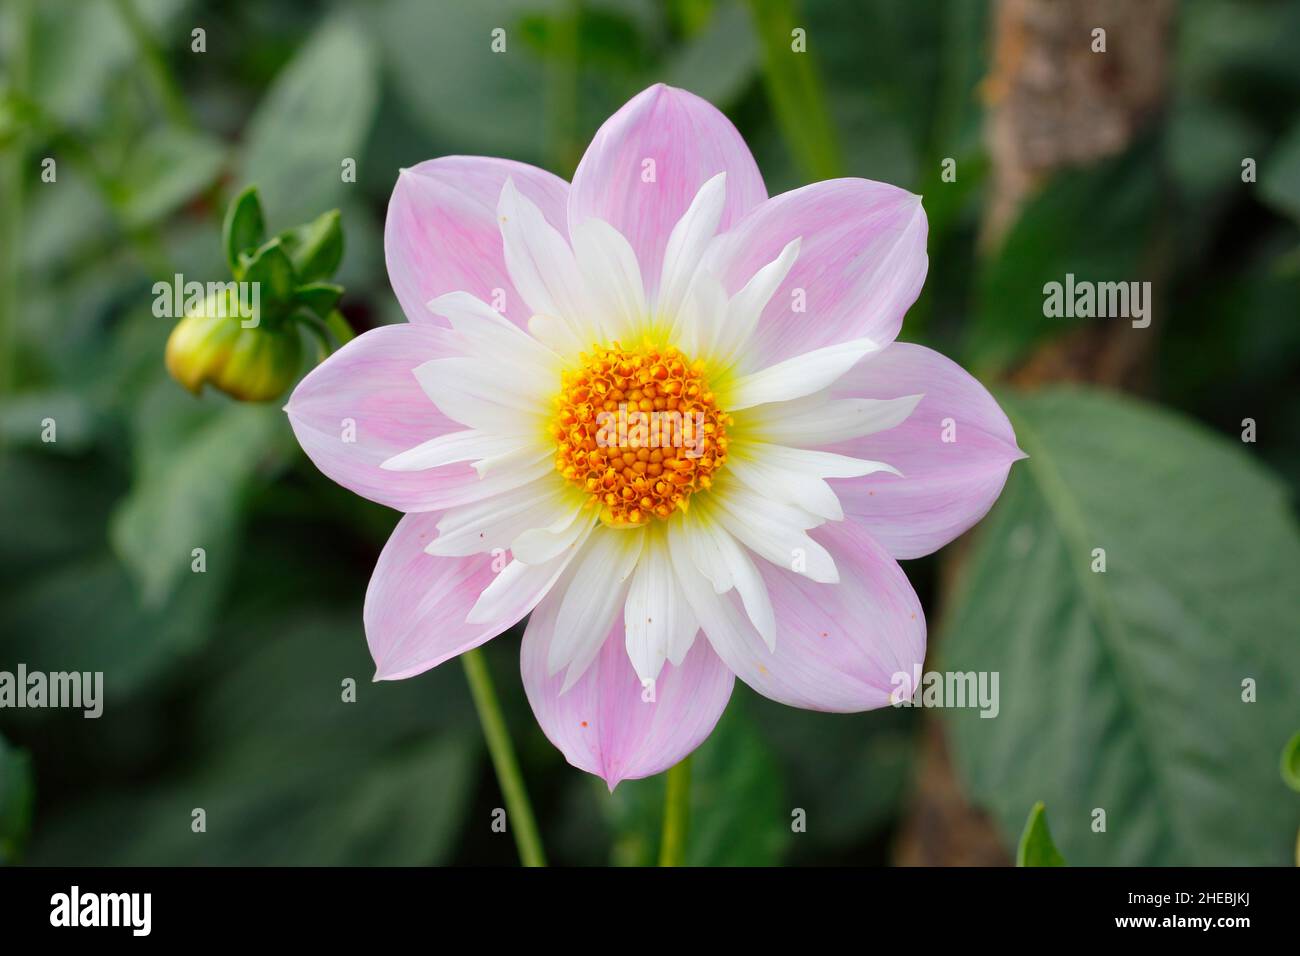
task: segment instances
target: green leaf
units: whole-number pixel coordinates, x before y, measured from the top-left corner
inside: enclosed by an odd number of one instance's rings
[[[31,823],[34,802],[35,788],[29,759],[26,753],[13,747],[0,735],[0,865],[7,865],[18,861],[21,857]]]
[[[41,0],[28,4],[34,11],[31,90],[35,91],[42,107],[62,122],[72,124],[88,124],[102,117],[103,102],[113,87],[112,78],[125,69],[138,68],[139,48],[120,17],[115,4],[104,0]],[[142,18],[156,35],[165,35],[193,0],[135,0]]]
[[[344,242],[339,210],[335,209],[325,213],[309,223],[281,233],[280,237],[283,247],[290,257],[297,280],[301,284],[319,282],[332,278],[342,259],[344,250]]]
[[[250,122],[241,180],[259,183],[261,199],[272,222],[300,222],[318,214],[319,210],[338,205],[344,186],[342,163],[347,160],[359,161],[378,101],[378,63],[366,34],[346,18],[336,17],[320,26],[275,80]]]
[[[232,273],[237,278],[242,278],[241,254],[261,246],[265,240],[266,229],[257,186],[248,186],[228,205],[223,224],[223,245],[228,263]]]
[[[294,293],[295,300],[311,311],[323,320],[327,319],[344,292],[344,287],[328,283],[320,282],[301,286]]]
[[[37,271],[50,269],[94,266],[88,260],[119,232],[113,211],[105,196],[83,171],[65,162],[58,169],[58,189],[31,190],[23,202],[30,205],[23,218],[24,237],[21,250],[23,267]]]
[[[96,426],[103,424],[96,418],[99,410],[88,396],[69,389],[28,391],[6,396],[4,404],[0,406],[0,444],[8,447],[23,446],[36,447],[55,454],[75,454],[83,450],[94,441]],[[52,419],[56,428],[57,441],[47,444],[42,439],[44,428],[42,424],[46,419]]]
[[[1040,801],[1032,807],[1017,849],[1016,862],[1017,867],[1058,867],[1065,866],[1066,862],[1054,844],[1047,821],[1045,805]]]
[[[1296,123],[1283,141],[1260,164],[1260,186],[1264,199],[1271,205],[1300,222],[1300,123]]]
[[[121,488],[95,468],[85,466],[79,458],[58,456],[9,447],[0,474],[0,526],[6,530],[0,537],[0,588],[16,586],[19,581],[67,562],[71,558],[102,546],[104,516]]]
[[[1260,157],[1265,136],[1241,112],[1208,100],[1192,97],[1180,97],[1171,107],[1163,158],[1175,184],[1182,192],[1189,207],[1191,227],[1208,227],[1213,225],[1212,217],[1205,216],[1205,206],[1221,198],[1227,200],[1255,187],[1242,182],[1242,160],[1247,157]],[[1271,160],[1263,164],[1265,169],[1271,166]]]
[[[220,141],[206,134],[169,127],[161,127],[145,135],[128,155],[115,185],[115,202],[129,227],[140,227],[156,222],[215,182],[225,162],[226,150]]]
[[[943,670],[999,673],[1001,711],[991,720],[972,710],[946,709],[956,763],[974,800],[991,810],[1009,835],[1021,827],[1023,807],[1041,799],[1053,807],[1061,852],[1076,865],[1281,865],[1300,820],[1300,807],[1276,799],[1277,749],[1294,729],[1294,688],[1300,685],[1300,658],[1292,649],[1300,544],[1285,487],[1235,442],[1138,402],[1087,390],[1059,389],[1003,401],[1028,459],[1016,465],[998,504],[982,524],[938,644]]]
[[[296,282],[293,265],[282,244],[281,238],[277,237],[262,245],[251,254],[245,253],[240,255],[240,265],[244,281],[258,284],[262,311],[286,302],[292,298]]]
[[[1283,751],[1281,763],[1281,772],[1283,779],[1290,788],[1300,793],[1300,732],[1297,732],[1291,739]]]
[[[121,486],[105,461],[86,455],[70,458],[13,452],[0,473],[0,545],[0,660],[26,662],[30,668],[46,671],[102,671],[109,675],[108,692],[112,701],[122,701],[176,660],[193,651],[205,639],[212,613],[229,580],[229,563],[212,562],[208,573],[187,575],[168,602],[146,609],[125,566],[109,552],[103,531]],[[212,546],[210,552],[230,553],[225,544]]]
[[[707,12],[707,21],[702,28],[666,66],[663,80],[671,85],[687,89],[719,106],[733,103],[757,75],[760,63],[760,50],[748,12],[740,0],[726,0]]]
[[[392,0],[377,13],[377,27],[397,94],[404,99],[412,118],[430,132],[467,144],[475,152],[506,155],[525,160],[539,160],[545,135],[545,65],[522,44],[523,30],[518,28],[522,14],[536,12],[536,4],[523,0],[480,0],[476,3],[430,4],[423,0]],[[506,52],[492,52],[493,30],[503,29]]]
[[[209,559],[214,565],[207,574],[189,574],[189,561],[179,562],[188,575],[156,604],[145,604],[124,564],[103,548],[88,555],[77,556],[44,573],[25,579],[23,587],[8,595],[0,609],[0,629],[8,636],[4,643],[4,659],[25,661],[30,668],[45,671],[103,671],[106,675],[109,706],[130,697],[173,664],[191,654],[207,639],[211,620],[229,579],[229,568],[214,563],[232,552],[229,538],[210,536]]]
[[[790,808],[786,806],[777,764],[741,702],[734,699],[710,736],[692,756],[690,810],[686,850],[687,866],[767,866],[779,863],[792,835]],[[622,782],[605,803],[614,837],[613,860],[618,865],[653,865],[657,859],[662,826],[664,774],[652,778]]]
[[[237,558],[227,540],[239,517],[241,504],[260,466],[282,460],[286,438],[283,418],[279,410],[264,405],[232,404],[216,397],[193,402],[181,401],[171,383],[164,383],[144,398],[145,404],[156,403],[157,411],[148,410],[140,424],[135,482],[110,521],[110,543],[132,571],[148,606],[160,605],[183,578],[192,575],[193,549],[204,548],[208,566],[228,564]]]

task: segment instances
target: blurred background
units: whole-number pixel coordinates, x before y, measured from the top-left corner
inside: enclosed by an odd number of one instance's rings
[[[644,86],[661,80],[706,97],[730,115],[752,147],[771,194],[840,174],[884,180],[923,194],[930,225],[930,277],[902,332],[955,358],[999,394],[1027,452],[990,517],[939,555],[904,564],[928,612],[931,668],[1000,672],[1000,713],[909,708],[849,716],[795,712],[742,687],[695,762],[690,862],[702,864],[936,864],[1009,862],[1031,804],[1043,799],[1056,842],[1071,864],[1294,863],[1300,802],[1277,771],[1283,747],[1300,725],[1299,544],[1291,501],[1300,474],[1300,5],[1292,0],[949,0],[476,0],[6,0],[0,13],[3,89],[0,112],[0,669],[105,671],[104,717],[59,710],[0,710],[0,859],[41,864],[513,864],[514,844],[489,826],[501,799],[460,667],[453,662],[406,682],[372,684],[360,606],[375,558],[398,516],[332,485],[300,453],[279,407],[191,397],[165,374],[161,355],[173,321],[152,316],[154,281],[227,279],[219,228],[227,201],[256,182],[273,232],[339,206],[346,236],[341,310],[356,331],[403,320],[382,262],[383,214],[399,168],[445,153],[504,155],[569,176],[599,123]],[[569,768],[533,722],[518,680],[518,628],[486,647],[553,863],[648,863],[657,848],[663,779],[625,783],[610,797],[599,780]],[[1043,317],[1043,285],[1077,279],[1152,283],[1152,323]],[[206,573],[190,573],[192,547],[206,548]],[[202,807],[208,832],[191,832],[191,810]],[[493,29],[505,29],[506,53],[490,51]],[[356,703],[341,701],[345,679],[357,681]]]

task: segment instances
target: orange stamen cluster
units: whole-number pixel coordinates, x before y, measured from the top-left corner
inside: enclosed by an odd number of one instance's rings
[[[720,410],[703,374],[703,362],[691,363],[675,349],[648,345],[628,350],[617,343],[582,354],[580,367],[564,372],[552,429],[557,445],[556,468],[565,478],[588,492],[606,524],[621,526],[645,525],[653,517],[666,520],[677,510],[686,510],[691,493],[711,486],[713,476],[727,459],[726,427],[732,419]]]

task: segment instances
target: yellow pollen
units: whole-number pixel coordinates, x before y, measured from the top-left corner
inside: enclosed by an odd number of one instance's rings
[[[564,372],[551,430],[557,446],[556,467],[563,477],[591,495],[589,505],[600,508],[601,520],[612,526],[637,526],[687,510],[691,493],[708,488],[727,456],[726,428],[733,420],[719,409],[703,373],[703,363],[692,363],[673,347],[662,348],[649,344],[629,349],[616,343],[581,354],[579,366]]]

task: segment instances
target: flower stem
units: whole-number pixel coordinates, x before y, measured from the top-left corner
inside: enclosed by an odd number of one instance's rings
[[[578,0],[568,0],[551,20],[549,60],[544,83],[545,152],[550,168],[569,180],[581,154],[580,146],[575,143],[579,81],[578,70],[578,29],[580,10]]]
[[[0,219],[0,395],[12,388],[15,371],[14,350],[15,346],[21,272],[21,226],[25,176],[29,175],[26,166],[26,131],[20,129],[14,136],[7,154],[0,159],[0,206],[5,210]],[[32,0],[21,0],[11,12],[11,47],[6,51],[8,55],[10,95],[20,97],[25,94],[29,79],[32,21]]]
[[[688,756],[667,771],[662,838],[659,861],[660,867],[673,867],[685,865],[686,842],[689,828],[690,775],[690,757]]]
[[[534,816],[486,662],[481,650],[476,648],[462,654],[461,658],[493,764],[506,804],[509,821],[523,866],[536,867],[547,866]]]
[[[343,315],[337,310],[332,310],[326,318],[326,326],[338,341],[340,347],[347,344],[355,337],[355,333]]]

